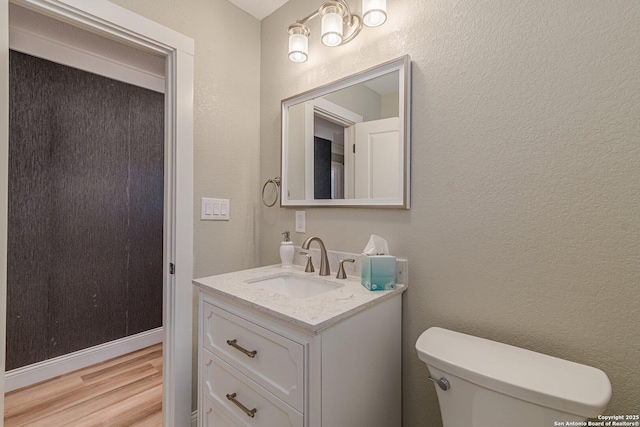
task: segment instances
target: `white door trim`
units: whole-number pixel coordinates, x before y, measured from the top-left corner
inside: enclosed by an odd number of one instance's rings
[[[163,400],[164,427],[189,425],[191,414],[192,303],[193,241],[193,63],[194,41],[189,38],[128,10],[104,0],[10,0],[19,5],[133,46],[166,56],[165,123],[165,168],[164,299],[163,322],[164,329]],[[7,216],[8,160],[8,35],[8,0],[0,0],[0,96],[0,150],[0,240],[0,318],[4,319],[6,306]],[[0,346],[0,410],[3,410],[4,382],[4,346]],[[0,339],[5,342],[4,320],[0,329]],[[175,274],[170,274],[169,263],[176,265]],[[0,416],[0,427],[4,421]]]
[[[163,94],[165,90],[164,75],[158,75],[153,73],[96,53],[88,51],[81,47],[57,41],[37,33],[15,27],[10,23],[9,37],[10,41],[9,49],[47,60],[130,84],[158,92]]]
[[[8,197],[8,136],[9,128],[8,124],[9,118],[9,66],[8,27],[8,0],[0,0],[0,395],[0,414],[4,414],[4,382],[6,327],[6,289],[7,267],[7,235]],[[0,427],[2,427],[4,417],[0,416]]]
[[[329,101],[323,98],[318,98],[305,102],[305,197],[306,200],[314,200],[314,158],[315,136],[315,116],[317,115],[331,122],[336,123],[346,128],[357,123],[363,122],[363,116]]]

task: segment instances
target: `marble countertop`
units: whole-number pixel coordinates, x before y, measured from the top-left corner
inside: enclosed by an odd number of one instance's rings
[[[305,273],[303,268],[297,265],[290,269],[282,269],[279,264],[201,278],[193,280],[194,285],[211,294],[229,298],[235,302],[255,309],[315,333],[328,327],[356,313],[405,291],[407,286],[399,283],[394,291],[369,291],[360,284],[360,277],[350,276],[345,279],[336,279],[334,275],[322,277],[315,273]],[[288,274],[322,281],[328,283],[343,286],[318,295],[306,298],[296,298],[279,294],[273,291],[262,289],[246,281],[276,276],[282,274]]]

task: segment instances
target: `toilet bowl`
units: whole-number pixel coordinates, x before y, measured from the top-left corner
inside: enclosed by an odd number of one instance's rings
[[[603,413],[611,396],[611,384],[605,373],[599,369],[516,347],[436,327],[432,327],[421,334],[416,344],[419,358],[427,364],[431,379],[436,387],[444,427],[539,427],[567,425],[569,421],[583,421]]]

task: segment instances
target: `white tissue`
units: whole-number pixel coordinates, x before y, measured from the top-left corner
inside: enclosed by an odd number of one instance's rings
[[[371,235],[371,236],[364,250],[363,249],[363,254],[368,255],[388,255],[389,251],[387,241],[383,238],[379,236],[375,235]]]

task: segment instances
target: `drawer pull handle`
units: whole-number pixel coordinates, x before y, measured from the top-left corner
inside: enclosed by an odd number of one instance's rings
[[[237,344],[237,340],[235,339],[233,340],[226,340],[227,344],[231,346],[240,351],[250,358],[254,358],[256,356],[257,352],[256,350],[250,351],[249,351]]]
[[[250,410],[245,406],[237,400],[235,399],[237,395],[238,394],[234,393],[232,394],[226,394],[227,399],[234,403],[237,406],[248,416],[251,418],[254,418],[257,411],[256,407]]]

